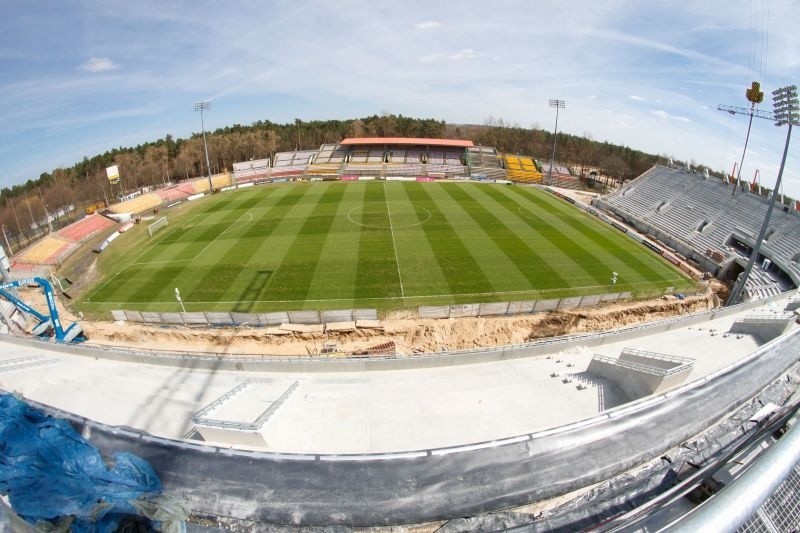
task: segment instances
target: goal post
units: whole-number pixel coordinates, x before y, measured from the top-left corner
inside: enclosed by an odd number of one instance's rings
[[[159,229],[167,225],[167,218],[168,217],[164,216],[159,219],[153,223],[148,226],[148,232],[151,238],[155,232]]]

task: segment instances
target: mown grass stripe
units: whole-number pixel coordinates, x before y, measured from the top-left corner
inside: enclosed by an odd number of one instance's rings
[[[324,191],[324,187],[296,186],[285,186],[285,195],[280,198],[269,211],[265,212],[245,234],[242,243],[242,248],[238,250],[244,260],[243,268],[225,292],[220,301],[237,301],[244,302],[234,310],[245,312],[253,311],[252,304],[246,302],[258,301],[266,298],[271,277],[280,266],[282,261],[298,234],[309,213],[313,210],[319,198]]]
[[[499,227],[483,228],[482,223],[492,224],[488,218],[481,219],[480,215],[476,216],[474,203],[470,197],[463,193],[463,186],[452,183],[443,183],[436,187],[431,187],[427,189],[434,200],[446,214],[451,225],[459,234],[463,243],[496,291],[505,292],[520,287],[524,287],[530,283],[527,277],[517,266],[511,256],[516,253],[507,244],[496,240],[495,232]]]
[[[461,187],[457,188],[449,187],[445,189],[454,200],[458,202],[475,221],[475,225],[485,232],[514,265],[519,272],[524,275],[531,287],[537,289],[543,289],[564,286],[568,284],[562,275],[553,268],[549,262],[552,258],[546,259],[538,254],[503,221],[495,213],[503,209],[502,205],[495,202],[489,193],[494,186],[483,186],[477,185],[469,189]],[[565,276],[579,268],[573,260],[572,264],[563,264]],[[479,192],[487,195],[478,200],[473,195]],[[539,243],[533,240],[534,245]]]
[[[348,305],[346,301],[354,297],[356,289],[356,275],[358,264],[361,226],[353,222],[349,216],[352,211],[360,207],[363,203],[365,188],[364,184],[338,184],[344,191],[327,237],[322,247],[317,265],[305,298],[311,300],[323,298],[342,299],[342,305]]]
[[[616,235],[609,235],[610,229],[603,228],[599,229],[597,221],[587,219],[588,215],[578,212],[576,216],[564,218],[564,222],[580,233],[592,239],[597,246],[610,252],[620,259],[624,264],[629,266],[637,272],[641,279],[647,279],[653,282],[675,280],[681,277],[674,268],[668,265],[654,254],[642,247],[637,253],[632,253],[630,247],[622,245]],[[559,205],[558,199],[542,197],[543,193],[535,194],[525,188],[513,188],[529,198],[539,207],[551,213],[560,213],[564,208],[575,209],[565,205]]]
[[[320,186],[325,189],[297,234],[295,241],[291,244],[279,266],[272,276],[269,283],[269,290],[270,298],[281,299],[306,299],[309,290],[315,274],[324,245],[334,221],[337,211],[345,190],[340,184],[327,184]]]
[[[250,207],[239,217],[249,217],[236,227],[226,232],[224,240],[219,241],[215,247],[198,260],[198,264],[209,265],[204,275],[199,275],[185,281],[186,289],[184,298],[188,301],[204,301],[222,299],[229,287],[233,284],[245,265],[245,256],[241,249],[244,234],[251,229],[253,225],[267,216],[276,203],[280,201],[287,189],[263,197],[256,196],[257,203],[248,202],[244,207]],[[270,193],[276,191],[272,189]]]
[[[194,254],[182,261],[177,256],[167,253],[157,254],[150,259],[151,264],[140,264],[148,262],[145,257],[135,258],[134,262],[123,269],[122,273],[109,282],[94,298],[101,298],[107,300],[131,299],[135,301],[147,301],[151,299],[161,299],[172,297],[176,282],[183,284],[184,280],[191,281],[197,277],[183,274],[183,272],[203,270],[197,261],[191,261],[202,248],[197,247],[197,241],[190,236],[191,231],[200,226],[193,226],[190,231],[180,232],[182,239],[188,239],[187,245],[177,249],[184,255],[189,249]],[[224,218],[220,223],[215,222],[210,225],[219,232],[225,231],[240,213],[239,208],[225,212],[216,211]],[[263,200],[261,197],[254,198],[240,197],[220,199],[226,205],[248,206]],[[208,212],[208,206],[198,214],[204,217]],[[165,275],[153,275],[154,270],[160,272],[163,268]],[[209,242],[203,242],[202,246],[207,246]],[[157,263],[165,260],[171,263]],[[197,214],[190,219],[198,219]]]
[[[446,294],[449,290],[449,284],[437,262],[435,254],[422,226],[428,223],[432,215],[424,206],[411,201],[408,195],[408,188],[401,183],[387,182],[386,187],[386,196],[393,209],[395,221],[400,221],[395,228],[395,238],[400,267],[403,275],[405,295],[411,297],[429,294]]]
[[[401,294],[396,261],[390,232],[385,190],[380,183],[367,183],[362,208],[353,213],[353,219],[362,225],[359,237],[358,265],[356,273],[355,299],[378,297],[400,298]]]
[[[186,261],[195,259],[199,252],[220,234],[227,229],[228,225],[238,217],[241,209],[258,203],[262,198],[245,195],[238,196],[227,196],[218,200],[227,208],[223,210],[206,208],[198,215],[174,225],[174,231],[156,244],[149,253],[137,260],[139,262],[173,261]]]
[[[603,260],[593,253],[591,243],[586,242],[578,235],[564,235],[562,225],[557,225],[541,216],[532,209],[528,209],[504,194],[504,190],[496,187],[484,187],[480,191],[490,198],[520,222],[533,231],[540,243],[549,245],[549,250],[543,261],[551,266],[555,265],[559,267],[561,286],[578,285],[582,284],[591,285],[605,284],[609,278],[606,272],[600,272],[599,267],[604,264]]]
[[[426,189],[436,184],[429,184],[409,183],[408,188],[408,196],[415,205],[422,205],[431,212],[431,218],[428,223],[421,225],[433,250],[438,264],[447,282],[451,292],[455,294],[463,293],[490,292],[495,289],[463,242],[459,233],[455,230]]]

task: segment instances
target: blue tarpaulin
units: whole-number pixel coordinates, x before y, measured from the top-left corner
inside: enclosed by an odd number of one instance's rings
[[[112,465],[107,465],[98,450],[79,435],[67,421],[53,417],[10,394],[0,394],[0,493],[7,495],[14,511],[28,522],[49,521],[74,517],[71,528],[75,532],[115,531],[120,521],[127,517],[141,516],[142,504],[157,501],[162,491],[161,481],[148,462],[130,453],[114,453]]]

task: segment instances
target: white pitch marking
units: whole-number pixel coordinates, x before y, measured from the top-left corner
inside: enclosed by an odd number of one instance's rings
[[[405,298],[402,278],[400,270],[398,253],[397,252],[395,238],[394,234],[390,208],[388,199],[386,199],[386,203],[387,211],[389,219],[390,225],[390,230],[392,238],[395,257],[398,275],[401,291],[401,297]],[[386,184],[384,181],[384,194],[386,198]]]

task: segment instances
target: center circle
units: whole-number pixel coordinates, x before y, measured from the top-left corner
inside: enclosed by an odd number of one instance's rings
[[[418,226],[428,221],[432,216],[429,210],[420,206],[415,206],[405,203],[383,202],[365,202],[364,204],[353,208],[348,212],[347,216],[350,222],[363,227],[375,229],[400,229]]]

